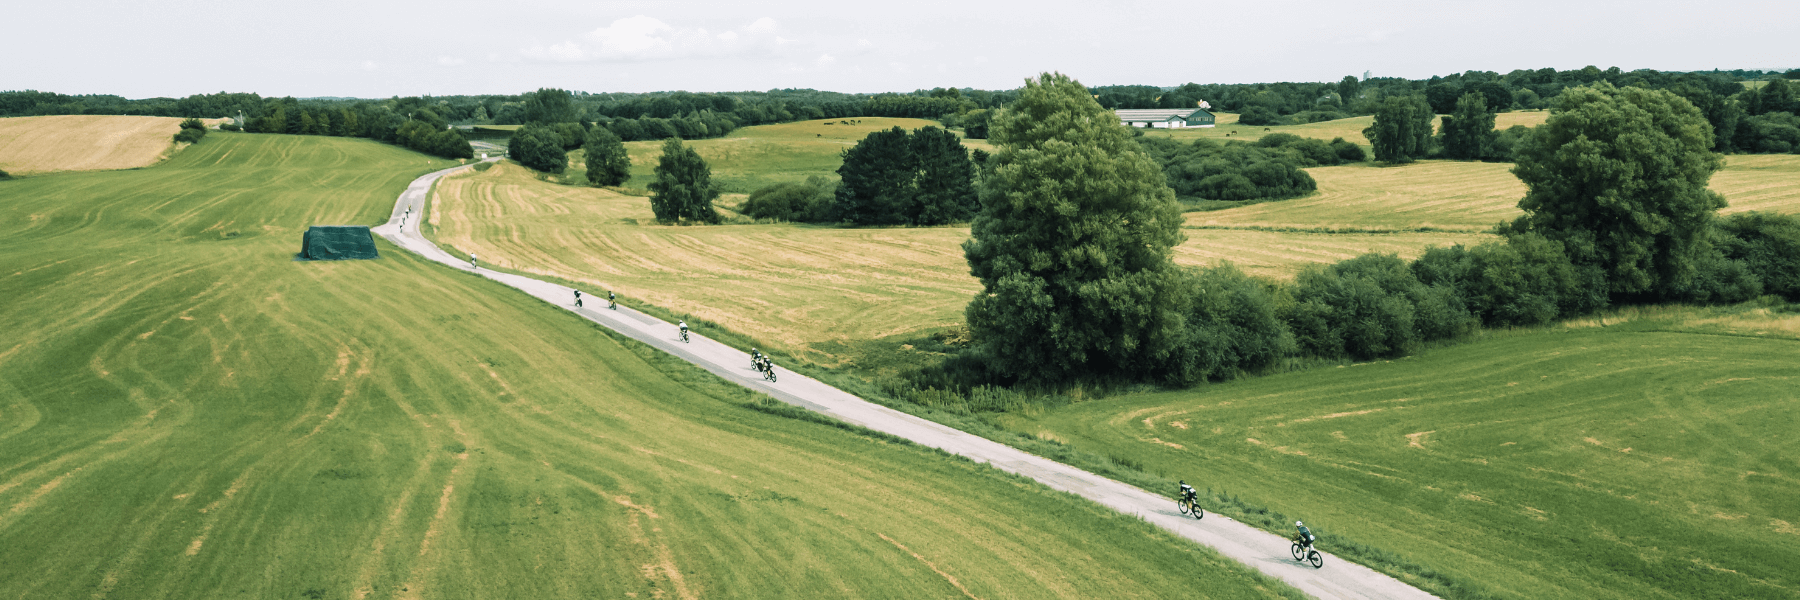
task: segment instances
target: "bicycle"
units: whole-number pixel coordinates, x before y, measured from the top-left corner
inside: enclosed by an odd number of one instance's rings
[[[1178,508],[1182,515],[1191,515],[1197,519],[1204,519],[1204,512],[1202,508],[1198,506],[1196,497],[1184,497],[1178,500]]]
[[[1322,568],[1323,564],[1322,556],[1314,549],[1310,543],[1305,543],[1300,538],[1296,537],[1293,541],[1291,548],[1291,553],[1296,560],[1305,563],[1309,563],[1316,569]]]
[[[680,333],[680,341],[687,343],[689,342],[689,338],[688,331],[682,330]]]
[[[770,363],[764,371],[764,375],[766,380],[772,383],[777,381],[776,369]]]

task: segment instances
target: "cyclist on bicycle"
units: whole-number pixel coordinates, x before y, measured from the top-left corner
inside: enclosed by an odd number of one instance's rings
[[[608,292],[609,306],[610,309],[616,309],[616,298],[615,293],[609,290]]]
[[[1197,493],[1195,489],[1186,483],[1184,479],[1179,482],[1179,491],[1182,499],[1193,503],[1197,497]]]
[[[764,357],[757,348],[752,348],[752,362],[756,369],[760,371],[763,370],[763,363]]]
[[[680,330],[681,335],[684,340],[687,338],[688,330],[688,325],[686,324],[684,319],[680,320],[678,325]]]
[[[1296,521],[1296,526],[1298,530],[1294,542],[1310,549],[1316,540],[1314,534],[1300,521]]]
[[[573,291],[575,303],[575,306],[579,308],[582,307],[581,291],[577,289]]]

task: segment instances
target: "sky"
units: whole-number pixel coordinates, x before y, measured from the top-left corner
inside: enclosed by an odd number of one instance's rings
[[[516,0],[511,2],[335,0],[283,3],[224,0],[29,0],[7,7],[8,32],[0,38],[0,90],[32,89],[70,94],[111,94],[140,98],[226,91],[300,97],[516,94],[547,86],[587,92],[730,91],[806,88],[846,92],[901,92],[938,87],[1014,89],[1026,78],[1049,70],[1068,74],[1088,85],[1335,81],[1349,74],[1419,78],[1472,70],[1607,67],[1671,71],[1800,68],[1800,1],[1379,0],[1358,2],[1301,0],[1148,2],[1039,0],[1031,2],[938,1],[860,2],[795,0],[758,2]]]

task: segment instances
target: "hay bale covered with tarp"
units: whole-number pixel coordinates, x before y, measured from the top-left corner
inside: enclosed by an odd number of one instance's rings
[[[370,230],[367,226],[312,226],[304,234],[302,251],[298,257],[304,260],[346,260],[379,258]]]

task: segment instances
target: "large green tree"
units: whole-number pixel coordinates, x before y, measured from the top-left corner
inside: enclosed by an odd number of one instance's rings
[[[1604,82],[1567,90],[1559,96],[1548,121],[1519,142],[1514,172],[1529,188],[1519,207],[1527,213],[1514,222],[1514,230],[1532,231],[1565,243],[1574,258],[1604,267],[1611,294],[1665,296],[1685,287],[1694,276],[1697,260],[1709,251],[1704,235],[1716,211],[1726,205],[1723,197],[1706,188],[1711,175],[1723,166],[1721,157],[1710,150],[1714,145],[1712,127],[1698,108],[1670,91],[1618,88]]]
[[[1454,113],[1443,118],[1442,127],[1444,154],[1450,158],[1464,160],[1478,160],[1488,157],[1496,132],[1494,128],[1496,114],[1489,109],[1484,94],[1471,92],[1458,99]]]
[[[594,126],[586,133],[586,140],[583,145],[587,178],[591,184],[599,186],[614,186],[621,185],[631,177],[629,155],[619,137],[607,128],[600,126]]]
[[[525,119],[527,123],[572,123],[578,120],[579,114],[574,104],[573,97],[568,91],[554,88],[541,88],[535,92],[525,96]]]
[[[710,180],[710,167],[696,151],[683,145],[678,138],[670,138],[664,142],[662,155],[655,170],[655,180],[647,186],[653,192],[650,201],[653,212],[660,221],[695,221],[716,224],[720,219],[712,204],[720,193]]]
[[[511,158],[532,169],[553,173],[560,173],[567,169],[568,156],[562,146],[560,135],[549,127],[537,124],[531,124],[516,130],[509,140],[508,149]]]
[[[1131,133],[1079,83],[1062,74],[1046,74],[1027,82],[1019,97],[994,121],[991,140],[999,150],[987,161],[980,192],[981,210],[972,223],[971,238],[963,246],[973,274],[984,286],[965,311],[979,350],[995,373],[1019,382],[1050,384],[1091,377],[1143,378],[1167,373],[1186,333],[1183,313],[1192,303],[1181,272],[1170,262],[1171,249],[1182,241],[1180,209],[1157,164],[1138,147]]]
[[[1430,149],[1434,113],[1425,99],[1416,95],[1387,97],[1377,109],[1373,124],[1362,132],[1370,141],[1373,148],[1375,160],[1393,163],[1411,162],[1427,155]]]
[[[844,161],[838,172],[842,182],[837,191],[833,209],[834,216],[839,220],[860,225],[934,225],[967,221],[979,205],[973,185],[975,168],[967,150],[955,134],[935,127],[924,127],[910,134],[898,127],[887,130],[874,132],[844,153]]]

